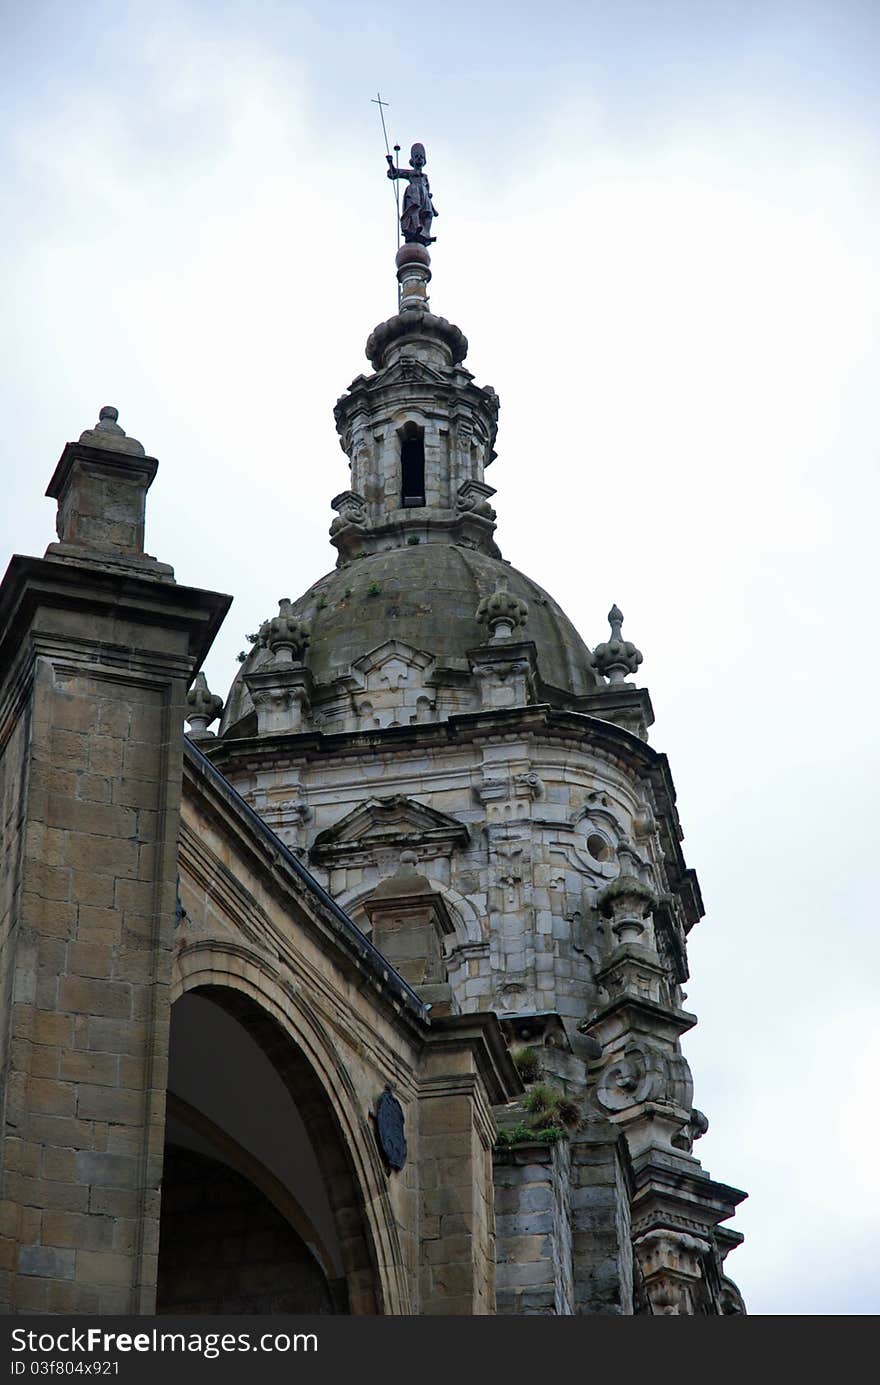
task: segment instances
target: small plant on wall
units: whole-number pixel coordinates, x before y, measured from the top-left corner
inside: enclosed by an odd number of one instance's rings
[[[523,1083],[527,1085],[537,1081],[541,1075],[542,1069],[539,1053],[537,1049],[527,1046],[521,1046],[510,1049],[510,1056]]]
[[[552,1143],[564,1137],[567,1132],[577,1126],[581,1117],[578,1103],[567,1096],[561,1088],[551,1083],[537,1083],[530,1088],[522,1102],[526,1118],[510,1128],[499,1132],[497,1144],[502,1147],[537,1141]]]

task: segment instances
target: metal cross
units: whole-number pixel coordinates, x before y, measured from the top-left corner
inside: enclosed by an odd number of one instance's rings
[[[378,104],[386,147],[386,153],[390,155],[390,150],[384,116],[384,108],[389,108],[391,104],[382,101],[380,93],[377,91],[377,98],[371,100],[371,104]]]
[[[390,103],[383,102],[381,95],[377,90],[377,97],[371,100],[371,104],[376,104],[379,109],[380,116],[386,148],[386,155],[390,158],[391,154],[384,115],[384,108],[390,107]],[[400,245],[400,201],[399,184],[395,179],[393,187],[396,209],[396,242],[398,250]],[[398,309],[400,305],[401,290],[398,284]],[[399,153],[399,145],[394,145],[395,155]]]

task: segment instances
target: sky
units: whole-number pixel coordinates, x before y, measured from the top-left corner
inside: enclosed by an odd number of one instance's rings
[[[689,864],[697,868],[708,913],[691,935],[688,1005],[701,1019],[684,1043],[710,1129],[695,1151],[714,1177],[750,1191],[735,1221],[748,1239],[726,1262],[754,1314],[863,1314],[880,1312],[877,1272],[877,886],[877,588],[880,149],[880,7],[871,0],[603,0],[412,4],[281,0],[109,3],[0,0],[0,316],[3,332],[0,554],[41,553],[53,538],[54,504],[42,496],[61,450],[109,404],[161,465],[148,502],[147,550],[175,567],[178,581],[234,594],[234,606],[205,666],[211,687],[225,696],[248,632],[332,567],[329,499],[349,484],[331,405],[362,370],[368,331],[394,311],[396,227],[375,93],[387,100],[391,143],[424,142],[436,207],[432,307],[468,334],[470,369],[502,397],[497,460],[490,471],[503,554],[553,593],[591,646],[607,637],[606,611],[618,602],[657,715],[650,742],[671,759]]]

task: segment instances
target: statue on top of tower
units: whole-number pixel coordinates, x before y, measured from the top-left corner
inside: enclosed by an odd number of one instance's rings
[[[409,170],[395,167],[392,155],[386,155],[388,166],[387,175],[390,180],[401,179],[408,181],[408,186],[404,194],[403,205],[400,222],[405,242],[427,246],[437,239],[431,235],[432,221],[438,214],[432,202],[428,177],[423,171],[426,160],[425,147],[419,142],[412,144]]]

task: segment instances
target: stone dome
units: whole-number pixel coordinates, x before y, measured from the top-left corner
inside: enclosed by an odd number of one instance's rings
[[[482,599],[490,595],[503,578],[510,592],[528,604],[528,621],[517,637],[535,643],[541,680],[571,698],[593,693],[599,684],[593,670],[593,656],[558,604],[536,583],[504,561],[476,550],[440,543],[422,543],[374,553],[325,575],[291,606],[291,615],[310,624],[311,638],[304,660],[317,686],[326,685],[347,674],[352,663],[392,638],[432,655],[440,666],[468,672],[467,652],[485,643],[486,633],[475,615]],[[267,649],[256,646],[232,685],[219,733],[231,732],[254,709],[242,674],[255,670],[270,657]]]

